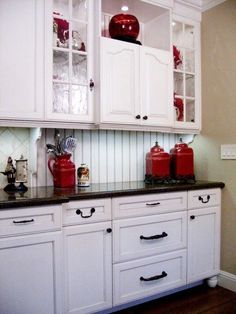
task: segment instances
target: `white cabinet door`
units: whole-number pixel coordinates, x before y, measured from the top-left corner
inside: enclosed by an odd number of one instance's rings
[[[140,119],[136,119],[136,115],[140,115],[139,108],[140,99],[139,90],[139,46],[125,42],[102,37],[100,42],[101,60],[100,70],[101,79],[100,102],[101,100],[100,117],[100,123],[106,123],[139,124]]]
[[[61,232],[52,232],[47,234],[18,237],[0,239],[0,312],[6,314],[46,314],[62,313],[62,297],[61,290],[62,286],[60,262],[61,258],[60,247],[61,249]]]
[[[188,283],[198,280],[203,279],[210,277],[219,273],[220,261],[220,207],[219,206],[215,207],[199,209],[190,210],[188,214]]]
[[[173,121],[172,112],[173,87],[172,80],[172,63],[171,56],[170,52],[162,50],[145,47],[140,47],[141,56],[140,61],[140,79],[142,95],[141,96],[141,106],[142,110],[141,117],[142,124],[146,125],[161,126],[171,126]]]
[[[64,243],[65,265],[65,278],[66,300],[66,306],[65,313],[92,313],[112,306],[112,275],[111,244],[111,222],[106,222],[104,223],[89,224],[78,226],[64,227]]]
[[[1,44],[0,55],[0,119],[33,119],[35,120],[43,118],[44,98],[44,5],[44,0],[7,0],[9,1],[0,0],[0,40]]]
[[[46,119],[51,121],[55,120],[67,123],[76,122],[93,122],[93,87],[94,82],[93,73],[93,30],[92,26],[93,22],[93,2],[89,0],[69,0],[65,1],[51,0],[47,0],[45,4],[46,20],[45,44],[46,48],[46,115]]]

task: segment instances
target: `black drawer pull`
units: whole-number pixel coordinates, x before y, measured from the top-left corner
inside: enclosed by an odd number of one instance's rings
[[[16,224],[22,224],[34,222],[34,219],[29,219],[31,220],[25,220],[17,221],[13,220],[13,223]]]
[[[149,117],[145,115],[144,117],[143,115],[143,120],[147,120],[148,118]]]
[[[76,210],[76,214],[79,215],[81,215],[82,218],[90,218],[93,214],[94,212],[95,214],[95,208],[91,208],[90,213],[90,215],[85,216],[87,215],[83,215],[83,212],[79,209]]]
[[[195,218],[195,215],[191,215],[190,218],[192,220],[196,219]]]
[[[146,203],[146,206],[153,206],[160,205],[160,202],[155,202],[157,203]]]
[[[210,195],[207,195],[207,199],[204,201],[203,197],[199,196],[198,200],[202,202],[203,203],[208,203],[210,199]]]
[[[158,280],[167,276],[167,273],[164,271],[163,270],[161,275],[158,275],[151,277],[148,278],[140,277],[140,281],[151,281]]]
[[[136,117],[134,118],[139,119],[142,117],[139,115],[140,114],[136,115]]]
[[[153,240],[163,238],[168,236],[168,234],[166,232],[162,232],[162,234],[153,235],[153,236],[146,237],[142,235],[140,237],[141,240]]]

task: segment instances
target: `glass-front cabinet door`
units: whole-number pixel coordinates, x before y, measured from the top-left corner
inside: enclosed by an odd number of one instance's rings
[[[93,110],[92,103],[94,82],[93,84],[92,62],[93,58],[92,53],[92,37],[91,12],[93,11],[91,7],[91,0],[52,0],[46,4],[48,7],[50,2],[50,8],[45,8],[48,11],[50,9],[50,24],[48,21],[48,38],[47,42],[51,47],[49,56],[46,56],[48,63],[47,75],[49,83],[47,87],[47,118],[54,120],[64,121],[85,122],[93,122]]]
[[[173,55],[173,59],[174,91],[174,99],[175,121],[175,127],[200,130],[200,52],[200,37],[199,33],[200,27],[197,23],[195,26],[191,20],[191,24],[187,21],[183,21],[176,18],[172,22]]]

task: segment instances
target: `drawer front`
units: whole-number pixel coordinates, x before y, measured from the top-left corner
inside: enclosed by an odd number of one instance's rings
[[[118,305],[124,303],[166,291],[186,284],[186,250],[182,250],[177,252],[160,255],[130,262],[126,262],[114,265],[113,272],[113,276],[114,280],[113,285],[113,297],[114,305]]]
[[[79,201],[72,201],[68,203],[63,203],[63,225],[69,225],[89,223],[103,221],[111,219],[111,199],[107,198],[103,199],[99,199]]]
[[[0,236],[5,236],[18,235],[30,233],[47,231],[60,230],[61,228],[61,206],[55,205],[57,206],[47,206],[35,207],[23,208],[8,210],[0,211]]]
[[[123,261],[148,256],[155,255],[173,250],[184,248],[186,247],[187,221],[187,211],[183,211],[179,212],[152,216],[118,220],[114,221],[113,226],[113,257],[115,262]]]
[[[206,189],[202,190],[188,191],[188,207],[189,209],[200,208],[209,207],[219,205],[221,204],[221,189]]]
[[[164,213],[180,210],[183,210],[187,208],[187,192],[178,192],[176,193],[171,193],[153,194],[137,196],[121,197],[116,198],[112,199],[113,217],[114,219],[119,218],[124,218],[142,216]]]

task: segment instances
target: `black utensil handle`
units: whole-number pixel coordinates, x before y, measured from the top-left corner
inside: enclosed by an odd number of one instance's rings
[[[13,223],[16,224],[22,224],[34,222],[34,219],[28,219],[30,220],[25,220],[17,221],[13,220]]]
[[[160,202],[157,202],[153,203],[146,203],[147,206],[153,206],[160,205]]]
[[[81,215],[82,218],[90,218],[93,214],[94,212],[95,214],[95,208],[91,208],[90,213],[90,215],[83,215],[83,212],[79,209],[76,210],[76,213],[77,215]]]
[[[140,277],[140,281],[151,281],[158,280],[167,276],[167,273],[164,271],[163,270],[161,275],[158,275],[151,277],[148,278]]]
[[[198,200],[202,202],[203,203],[208,203],[210,199],[210,195],[207,195],[207,199],[204,201],[203,197],[199,196]]]
[[[141,234],[140,239],[145,240],[153,240],[163,238],[168,236],[169,235],[165,232],[162,232],[162,234],[153,235],[153,236],[146,237],[142,235]]]

